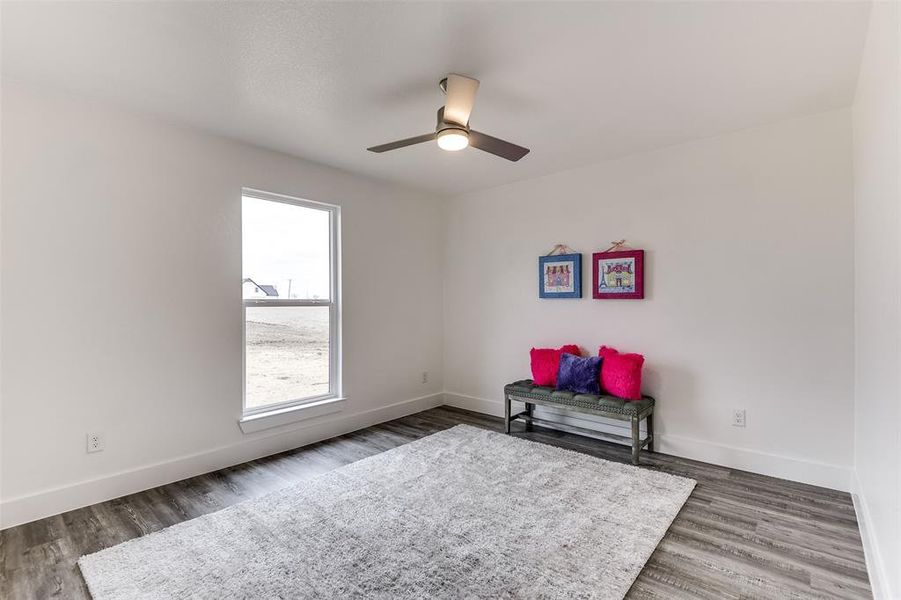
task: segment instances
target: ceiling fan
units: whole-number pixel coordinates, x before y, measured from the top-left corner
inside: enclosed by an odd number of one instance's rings
[[[530,152],[528,149],[474,130],[469,128],[469,117],[474,105],[475,97],[479,84],[478,80],[458,74],[450,74],[439,82],[439,86],[447,96],[446,105],[438,110],[436,132],[426,134],[368,148],[369,151],[379,153],[425,142],[435,140],[441,149],[449,151],[458,151],[470,146],[506,159],[512,161],[517,161]]]

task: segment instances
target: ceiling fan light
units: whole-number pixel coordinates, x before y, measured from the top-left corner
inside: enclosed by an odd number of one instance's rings
[[[440,148],[447,151],[458,151],[466,148],[469,144],[469,140],[468,133],[464,130],[451,128],[440,131],[437,135],[437,143]]]

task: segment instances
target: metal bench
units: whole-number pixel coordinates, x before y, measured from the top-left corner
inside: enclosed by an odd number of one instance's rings
[[[504,389],[505,407],[505,432],[509,434],[511,422],[518,419],[525,421],[527,430],[531,430],[532,424],[558,424],[549,420],[537,418],[533,415],[535,405],[541,405],[562,407],[578,412],[602,416],[631,422],[631,437],[622,436],[566,425],[566,427],[598,437],[632,445],[632,463],[638,466],[640,450],[646,446],[648,451],[653,452],[653,415],[655,399],[644,395],[640,401],[628,401],[608,395],[580,394],[567,391],[558,391],[551,387],[533,385],[533,380],[522,380],[506,385]],[[511,416],[511,401],[517,401],[525,404],[525,411]],[[639,423],[642,419],[646,420],[646,439],[640,439]]]

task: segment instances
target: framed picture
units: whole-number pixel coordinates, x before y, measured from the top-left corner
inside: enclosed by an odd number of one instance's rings
[[[539,257],[539,298],[581,298],[582,294],[581,284],[582,262],[582,255],[578,253],[572,254],[562,254],[543,256]]]
[[[643,264],[644,250],[622,250],[618,251],[593,253],[593,299],[644,299],[643,277],[644,273]]]

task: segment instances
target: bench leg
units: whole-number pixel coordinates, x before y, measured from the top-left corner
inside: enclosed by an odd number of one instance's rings
[[[509,395],[505,394],[505,419],[504,421],[505,433],[509,434],[510,432],[511,401]]]
[[[528,415],[528,419],[526,422],[526,431],[533,431],[533,425],[531,419],[533,415],[535,405],[532,403],[526,403],[525,408]]]
[[[639,425],[640,422],[637,416],[633,416],[631,419],[632,451],[632,464],[637,465],[639,464],[640,442],[641,444]]]
[[[653,418],[653,412],[646,417],[646,424],[647,434],[650,440],[647,448],[649,452],[654,452],[654,441]]]

